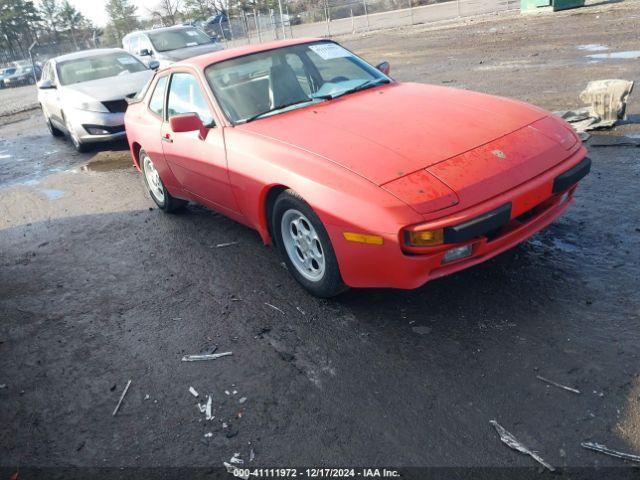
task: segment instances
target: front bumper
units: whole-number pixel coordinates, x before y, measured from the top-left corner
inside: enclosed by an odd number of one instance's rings
[[[445,228],[445,245],[423,249],[420,253],[408,251],[402,244],[401,232],[382,234],[384,241],[383,245],[368,245],[346,241],[342,234],[345,228],[329,225],[328,230],[337,256],[342,277],[346,284],[353,287],[383,287],[407,289],[416,288],[431,280],[465,269],[494,257],[524,241],[550,224],[564,212],[572,202],[577,182],[589,172],[590,160],[583,157],[586,152],[582,149],[566,161],[524,184],[467,210],[424,224],[425,229]],[[444,256],[450,249],[470,245],[472,255],[446,263]],[[505,207],[510,206],[505,217]]]
[[[67,116],[67,120],[82,143],[94,143],[112,141],[122,139],[126,137],[124,125],[124,113],[109,113],[85,111],[85,110],[72,109],[64,111]],[[93,134],[89,132],[90,127],[105,129],[111,133]]]
[[[8,88],[11,87],[16,86],[25,85],[29,83],[29,77],[17,77],[13,78],[8,78],[3,80],[4,86]]]

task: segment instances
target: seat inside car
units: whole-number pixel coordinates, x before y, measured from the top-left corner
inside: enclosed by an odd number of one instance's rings
[[[269,93],[270,107],[275,108],[276,106],[289,104],[306,100],[309,98],[305,93],[301,86],[295,73],[291,66],[285,62],[271,66],[269,77]]]

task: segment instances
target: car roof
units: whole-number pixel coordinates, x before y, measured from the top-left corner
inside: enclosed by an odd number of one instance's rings
[[[138,30],[130,33],[124,36],[123,40],[132,36],[140,34],[145,34],[158,32],[165,31],[177,30],[189,28],[198,28],[191,25],[173,25],[175,26],[163,27],[156,28],[145,30]]]
[[[221,50],[190,58],[171,65],[171,68],[178,67],[183,65],[190,66],[194,66],[202,69],[214,63],[251,54],[289,46],[319,41],[329,41],[322,38],[298,38],[296,39],[282,40],[258,44],[248,45]]]
[[[84,50],[56,57],[53,59],[57,62],[72,60],[103,55],[114,53],[126,53],[129,55],[125,50],[118,48],[103,48],[101,49],[94,49]]]

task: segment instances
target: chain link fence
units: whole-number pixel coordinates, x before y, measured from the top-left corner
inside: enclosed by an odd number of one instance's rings
[[[17,63],[19,64],[32,63],[40,67],[51,58],[73,52],[83,50],[95,48],[99,45],[99,39],[81,39],[74,41],[48,42],[34,42],[30,48],[25,48],[25,53],[8,58],[0,59],[0,68],[8,67]]]
[[[211,36],[215,36],[228,47],[288,38],[321,37],[362,33],[373,30],[413,25],[489,13],[519,9],[519,0],[453,0],[442,2],[431,0],[321,0],[304,9],[294,8],[286,0],[282,0],[282,9],[234,9],[217,16],[215,20],[201,27]],[[34,63],[41,66],[50,58],[72,52],[101,46],[100,38],[87,36],[79,39],[59,42],[37,43],[30,50]],[[23,59],[11,58],[0,58],[0,68],[16,60],[31,61],[28,57]]]
[[[520,0],[456,0],[440,2],[432,0],[327,0],[315,2],[312,7],[295,11],[290,10],[288,3],[282,0],[282,14],[279,9],[230,10],[208,33],[217,35],[219,40],[229,46],[257,43],[285,38],[322,37],[362,33],[373,30],[414,25],[476,15],[501,12],[519,9]]]

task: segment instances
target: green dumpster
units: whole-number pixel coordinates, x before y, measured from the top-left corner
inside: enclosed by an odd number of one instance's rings
[[[523,13],[537,11],[556,11],[585,6],[585,0],[521,0],[521,12]]]

